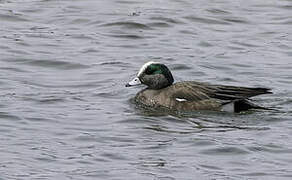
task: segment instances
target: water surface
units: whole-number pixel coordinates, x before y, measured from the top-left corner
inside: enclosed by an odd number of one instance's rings
[[[286,0],[251,1],[201,0],[197,1],[185,0],[102,0],[64,1],[50,0],[0,0],[0,173],[0,179],[176,179],[291,179],[292,175],[292,72],[292,19],[292,1]],[[130,100],[142,87],[125,89],[124,84],[134,77],[141,65],[150,60],[159,61],[168,65],[177,81],[186,80],[194,80],[220,84],[272,88],[274,94],[253,98],[256,103],[269,107],[274,107],[275,111],[260,111],[238,114],[207,112],[198,112],[191,115],[176,115],[144,110],[135,106]]]

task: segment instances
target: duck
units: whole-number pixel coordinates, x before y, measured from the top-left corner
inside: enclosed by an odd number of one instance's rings
[[[204,82],[186,81],[178,82],[174,83],[174,79],[172,74],[168,67],[164,64],[159,62],[149,61],[141,67],[136,77],[125,85],[127,87],[137,86],[143,84],[147,86],[146,88],[137,93],[134,99],[135,102],[143,106],[157,109],[158,108],[166,109],[172,111],[178,112],[209,111],[221,111],[238,113],[252,109],[269,109],[252,103],[249,98],[259,95],[268,94],[272,94],[271,89],[259,87],[244,87],[212,84]]]

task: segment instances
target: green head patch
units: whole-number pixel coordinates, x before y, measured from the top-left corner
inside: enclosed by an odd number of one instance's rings
[[[173,83],[174,80],[172,75],[170,71],[164,64],[154,63],[149,65],[148,64],[147,68],[146,68],[144,73],[147,75],[151,75],[160,74],[164,75],[165,77],[169,82],[169,83]]]

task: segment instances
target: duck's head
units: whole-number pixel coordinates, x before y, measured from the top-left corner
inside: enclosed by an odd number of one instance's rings
[[[161,89],[171,85],[172,84],[174,80],[172,75],[169,69],[163,64],[156,62],[151,61],[144,64],[139,71],[136,78],[135,78],[127,84],[126,83],[126,87],[135,86],[135,85],[144,84],[148,86],[148,88],[153,89]]]

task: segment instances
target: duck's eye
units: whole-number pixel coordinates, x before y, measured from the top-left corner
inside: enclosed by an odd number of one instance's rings
[[[152,64],[150,65],[149,65],[145,71],[145,74],[150,75],[158,74],[162,74],[161,65],[159,64]]]
[[[145,72],[148,76],[149,75],[153,74],[156,70],[154,65],[150,65],[146,70]]]
[[[137,81],[137,79],[136,79],[133,81]]]

